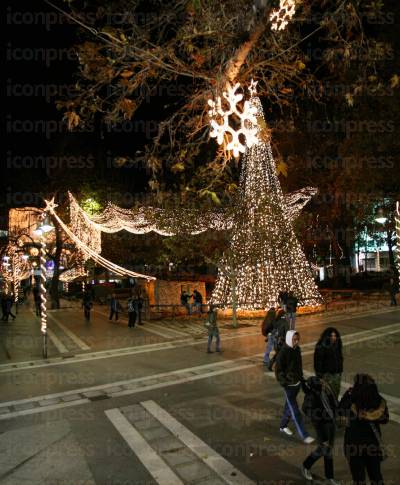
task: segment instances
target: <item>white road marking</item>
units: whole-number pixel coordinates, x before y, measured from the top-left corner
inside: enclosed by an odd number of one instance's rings
[[[61,354],[64,353],[68,353],[69,351],[66,347],[50,328],[47,328],[47,333],[49,338],[53,344]]]
[[[107,389],[111,389],[119,386],[130,385],[140,382],[145,384],[139,388],[127,389],[110,393],[110,397],[118,397],[166,387],[177,384],[183,384],[189,382],[212,377],[223,374],[261,365],[259,360],[263,355],[263,353],[253,355],[241,357],[237,359],[226,360],[218,363],[214,362],[209,364],[192,367],[138,378],[94,386],[87,388],[76,389],[48,395],[5,402],[0,404],[0,409],[15,405],[39,401],[54,398],[58,398],[74,394],[80,394],[96,390],[102,391],[107,394]],[[400,332],[400,328],[386,332],[381,332],[384,328],[396,326],[399,327],[400,323],[396,323],[373,331],[371,330],[354,333],[343,337],[343,346],[347,346],[356,343],[382,337]],[[311,342],[301,347],[309,349],[302,352],[302,355],[308,355],[313,354],[315,342]],[[44,406],[40,408],[34,408],[25,412],[31,414],[46,411],[50,406]],[[0,419],[8,419],[14,416],[15,412],[11,412],[4,414],[0,414]],[[152,383],[146,386],[146,381],[150,381],[173,377],[165,381]],[[357,338],[357,336],[370,334],[362,338]],[[196,375],[196,371],[203,371],[207,371]],[[269,377],[274,377],[273,374],[265,374]],[[387,401],[390,402],[390,396],[387,396]],[[348,337],[353,337],[356,339],[348,339]],[[210,369],[209,373],[206,369]],[[371,335],[371,332],[376,332]]]
[[[54,315],[50,314],[49,315],[49,316],[60,329],[74,342],[77,346],[83,350],[90,350],[90,347],[84,342],[74,333],[62,323],[60,322],[58,318],[54,317]]]
[[[140,403],[145,409],[159,421],[166,428],[181,441],[208,466],[217,473],[220,478],[229,485],[254,485],[254,482],[250,480],[229,462],[214,450],[166,411],[153,401],[149,400]]]
[[[130,423],[118,409],[111,409],[104,411],[108,418],[120,434],[131,449],[139,459],[158,484],[163,485],[185,485],[173,471],[161,458],[156,452]]]
[[[6,419],[6,416],[11,419],[12,418],[34,414],[45,411],[59,410],[59,409],[88,403],[90,400],[86,398],[85,399],[81,399],[63,403],[49,405],[42,409],[41,407],[24,410],[11,412],[6,415],[0,415],[0,420]]]

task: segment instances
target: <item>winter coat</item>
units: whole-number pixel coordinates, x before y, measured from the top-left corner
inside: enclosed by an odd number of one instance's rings
[[[333,345],[328,341],[316,345],[314,355],[314,368],[317,376],[321,377],[325,374],[341,374],[343,371],[343,357],[341,349],[337,343]]]
[[[337,414],[338,404],[335,396],[332,392],[330,388],[325,386],[323,382],[320,378],[313,376],[308,378],[303,388],[305,393],[304,404],[303,402],[302,410],[305,415],[307,415],[316,429],[325,424],[335,424],[335,419]]]
[[[276,313],[274,308],[270,308],[272,309],[269,309],[262,323],[261,332],[262,330],[262,335],[266,336],[270,333],[272,332],[276,316]]]
[[[347,418],[347,423],[344,438],[344,445],[346,457],[357,452],[362,453],[366,448],[372,457],[377,455],[382,456],[382,450],[380,445],[371,426],[372,423],[380,436],[381,435],[380,424],[386,424],[389,420],[389,414],[386,401],[382,398],[376,409],[366,410],[358,410],[352,401],[351,390],[350,388],[343,396],[340,402],[339,409],[340,414]]]
[[[301,350],[299,346],[293,347],[292,341],[295,331],[289,330],[286,334],[286,341],[284,345],[277,355],[275,371],[276,377],[281,386],[285,387],[289,385],[294,385],[304,380],[303,376]]]

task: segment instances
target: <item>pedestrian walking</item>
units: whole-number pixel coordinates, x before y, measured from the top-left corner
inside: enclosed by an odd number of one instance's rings
[[[113,317],[115,314],[115,321],[117,321],[119,316],[119,312],[121,308],[121,306],[118,299],[117,298],[115,293],[112,293],[112,296],[110,302],[110,314],[109,319],[111,322]]]
[[[332,389],[337,400],[340,392],[341,378],[343,371],[343,360],[342,341],[339,331],[333,327],[327,327],[322,333],[315,347],[314,356],[314,367],[316,375],[328,383]]]
[[[338,407],[338,402],[330,386],[322,379],[313,375],[306,382],[304,387],[305,393],[305,397],[302,409],[303,413],[309,418],[316,432],[318,446],[304,461],[302,467],[303,476],[308,480],[314,480],[310,470],[314,464],[322,457],[324,458],[324,466],[325,478],[330,485],[341,485],[334,478],[333,450],[336,430],[336,419]]]
[[[203,313],[202,309],[203,299],[201,294],[196,288],[193,293],[194,305],[197,310],[197,313],[201,314],[202,313]]]
[[[287,289],[283,289],[285,290],[279,292],[278,297],[278,302],[280,306],[285,312],[287,311],[287,307],[286,307],[289,294]]]
[[[296,316],[298,301],[297,297],[294,295],[292,291],[290,291],[287,298],[286,305],[286,313],[289,324],[290,331],[291,330],[295,330]]]
[[[35,306],[36,316],[42,317],[41,316],[41,299],[40,290],[36,284],[33,289],[33,294]]]
[[[135,326],[137,315],[137,308],[136,301],[132,293],[131,294],[127,302],[128,318],[128,327],[130,328],[134,328]]]
[[[268,339],[267,346],[263,361],[265,365],[267,365],[269,370],[272,371],[275,364],[277,356],[280,350],[283,346],[285,342],[286,333],[289,329],[288,323],[285,317],[285,313],[282,308],[278,308],[275,314],[275,318],[272,322],[272,327],[270,331],[268,328]],[[274,353],[272,358],[269,357],[273,349]]]
[[[12,307],[14,303],[14,298],[13,294],[8,294],[7,296],[6,294],[5,305],[5,316],[4,320],[7,321],[11,315],[14,321],[16,317],[12,312]]]
[[[191,299],[193,295],[191,295],[185,290],[183,291],[182,292],[180,297],[181,303],[181,305],[185,307],[187,310],[187,314],[190,315],[191,315],[191,308],[190,297]]]
[[[84,310],[84,316],[86,320],[86,321],[90,321],[91,311],[92,307],[93,309],[93,304],[92,299],[90,293],[86,292],[85,292],[83,296],[82,306]]]
[[[217,309],[211,304],[208,311],[207,316],[206,327],[208,330],[208,334],[207,353],[212,353],[211,346],[213,338],[214,336],[216,339],[216,352],[221,352],[220,341],[220,337],[219,330],[217,322]]]
[[[376,384],[372,377],[366,374],[357,374],[354,379],[354,384],[343,396],[340,402],[339,409],[340,413],[346,417],[346,426],[344,438],[344,452],[350,468],[354,485],[365,485],[367,474],[372,485],[384,485],[381,469],[381,463],[386,457],[381,434],[380,425],[389,422],[389,414],[386,402],[380,395]]]
[[[275,371],[277,379],[284,391],[285,403],[282,418],[280,424],[280,431],[289,436],[294,435],[288,426],[291,419],[292,419],[299,435],[305,444],[311,444],[314,440],[305,429],[302,416],[298,407],[297,396],[304,381],[302,365],[301,349],[299,345],[300,339],[299,333],[293,330],[289,330],[286,334],[286,339],[283,347],[277,355]]]

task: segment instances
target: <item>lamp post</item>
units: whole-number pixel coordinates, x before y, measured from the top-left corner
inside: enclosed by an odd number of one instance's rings
[[[39,236],[40,240],[40,286],[41,308],[41,331],[43,338],[43,343],[42,350],[43,358],[47,358],[47,302],[46,279],[46,243],[44,234],[55,228],[51,225],[49,217],[45,209],[42,214],[43,222],[36,228],[35,234]]]

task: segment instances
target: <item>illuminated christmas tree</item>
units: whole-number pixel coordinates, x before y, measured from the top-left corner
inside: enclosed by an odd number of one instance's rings
[[[243,309],[265,308],[276,305],[279,292],[286,289],[293,292],[299,300],[300,305],[308,306],[317,305],[321,299],[310,268],[295,234],[292,222],[313,193],[312,189],[305,189],[290,196],[284,196],[280,185],[270,144],[265,135],[265,123],[262,106],[259,98],[255,96],[250,99],[251,106],[256,108],[257,130],[258,141],[247,148],[243,158],[239,191],[234,210],[230,247],[219,266],[219,273],[211,301],[226,307],[238,306]]]

